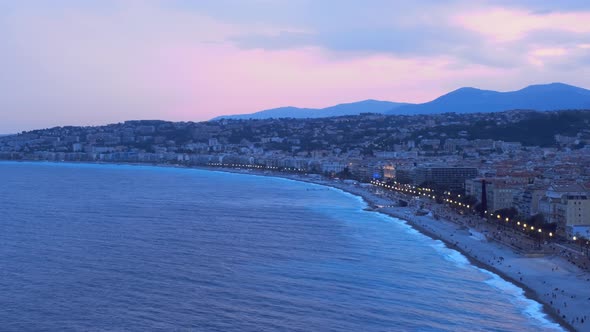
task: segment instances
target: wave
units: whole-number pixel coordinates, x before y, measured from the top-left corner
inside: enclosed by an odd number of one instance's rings
[[[498,275],[485,269],[477,268],[479,270],[492,278],[485,281],[485,283],[495,288],[500,290],[504,293],[512,296],[515,303],[521,304],[525,308],[521,311],[526,315],[541,323],[542,326],[546,328],[551,328],[560,331],[565,331],[560,325],[548,319],[547,316],[543,310],[543,306],[539,302],[530,299],[525,296],[525,291],[521,288],[514,284],[505,280]]]
[[[431,245],[435,250],[442,254],[443,258],[448,261],[454,263],[458,267],[462,268],[466,268],[472,266],[467,257],[458,251],[453,249],[448,248],[442,241],[438,240],[434,240],[435,243]]]
[[[495,273],[471,264],[465,255],[456,250],[448,248],[441,240],[435,240],[435,243],[430,246],[443,255],[445,260],[454,263],[457,267],[464,268],[473,268],[491,277],[483,282],[499,290],[503,293],[508,295],[512,298],[511,302],[523,308],[522,313],[539,323],[542,327],[556,330],[557,331],[565,331],[559,324],[549,319],[547,315],[543,310],[542,304],[534,300],[527,298],[523,289],[516,285],[504,279]]]

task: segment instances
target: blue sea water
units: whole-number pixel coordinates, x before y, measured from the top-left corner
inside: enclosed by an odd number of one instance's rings
[[[539,304],[524,297],[522,290],[491,273],[470,265],[463,255],[417,232],[400,220],[364,210],[365,203],[359,198],[335,189],[282,179],[197,170],[137,166],[32,163],[0,163],[0,331],[139,331],[152,330],[229,331],[553,331],[561,329],[543,314]]]

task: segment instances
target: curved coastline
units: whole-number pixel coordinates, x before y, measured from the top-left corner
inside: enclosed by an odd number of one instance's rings
[[[382,211],[364,209],[368,212],[378,213],[392,218],[399,219],[423,235],[435,240],[441,241],[448,249],[454,250],[462,255],[475,267],[489,272],[510,283],[523,290],[524,295],[527,299],[532,300],[540,304],[544,314],[567,331],[577,331],[574,327],[561,317],[553,307],[546,303],[538,296],[537,292],[525,284],[515,279],[498,269],[475,257],[469,252],[451,242],[408,218],[400,214],[397,214],[392,211]],[[287,176],[281,176],[281,174],[266,174],[241,172],[237,170],[228,169],[202,168],[198,169],[237,174],[266,177],[273,177],[291,181],[302,182],[327,187],[353,196],[359,198],[371,209],[375,209],[378,205],[370,199],[371,198],[349,190],[345,187],[336,186],[332,184],[322,182],[318,182],[308,179],[300,179]]]
[[[555,309],[548,304],[543,302],[536,292],[525,284],[513,278],[491,265],[477,259],[469,252],[413,221],[400,214],[396,214],[391,211],[374,211],[368,210],[368,212],[373,212],[385,215],[385,216],[401,220],[415,230],[431,239],[440,241],[449,249],[454,250],[464,256],[468,260],[470,264],[480,269],[485,270],[522,289],[525,297],[538,303],[542,306],[543,313],[549,317],[563,328],[569,331],[576,331],[576,329],[572,326],[559,315]],[[329,187],[346,193],[362,199],[368,207],[377,207],[371,202],[369,198],[346,190],[346,189],[304,180],[300,181]],[[290,180],[297,181],[299,180],[288,178],[284,178]]]
[[[456,245],[414,222],[403,219],[405,221],[412,227],[421,233],[433,239],[441,241],[448,248],[457,251],[467,258],[470,264],[476,267],[490,272],[511,283],[520,288],[524,291],[524,296],[529,299],[538,302],[542,307],[544,313],[563,328],[569,331],[576,331],[575,328],[566,321],[549,305],[543,302],[536,292],[525,284],[513,278],[491,265],[477,259],[472,254]],[[393,217],[397,217],[392,214],[384,213]]]
[[[568,331],[577,331],[571,324],[561,317],[557,310],[543,300],[536,291],[522,282],[513,278],[497,268],[478,258],[468,251],[455,244],[436,233],[426,228],[400,213],[397,213],[391,210],[378,209],[377,203],[372,200],[372,198],[357,191],[352,191],[344,185],[340,185],[317,179],[305,179],[295,175],[270,173],[254,172],[232,169],[224,169],[208,167],[188,167],[180,165],[127,163],[89,162],[57,162],[35,161],[9,161],[6,163],[35,163],[85,165],[113,165],[137,167],[138,166],[158,168],[174,168],[190,170],[190,169],[206,171],[226,173],[275,178],[289,181],[301,182],[329,188],[351,195],[363,201],[368,208],[366,212],[374,212],[389,217],[400,220],[423,235],[435,240],[442,242],[446,248],[456,251],[462,255],[475,267],[496,275],[502,279],[518,287],[524,291],[524,295],[527,299],[535,301],[541,305],[543,313],[562,328]],[[6,161],[0,161],[2,164]]]

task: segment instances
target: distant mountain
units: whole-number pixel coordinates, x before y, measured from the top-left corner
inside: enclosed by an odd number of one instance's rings
[[[248,114],[221,116],[217,117],[211,120],[228,119],[257,119],[280,118],[319,118],[352,115],[357,115],[363,113],[383,113],[409,104],[384,101],[372,100],[367,100],[358,102],[342,104],[321,109],[289,107],[284,107],[260,111],[255,113]]]
[[[561,83],[552,83],[543,85],[532,85],[518,91],[500,92],[467,87],[456,90],[427,103],[406,105],[391,109],[387,114],[429,114],[451,112],[461,113],[492,112],[521,109],[542,111],[572,109],[590,109],[590,90],[585,89]]]
[[[361,113],[404,114],[433,114],[450,112],[463,113],[495,112],[518,109],[544,111],[553,110],[580,109],[590,109],[590,90],[561,83],[552,83],[541,85],[532,85],[518,91],[502,92],[466,87],[458,89],[429,102],[420,104],[398,103],[394,102],[371,100],[342,104],[321,109],[289,107],[276,108],[248,114],[220,116],[211,120],[228,119],[257,119],[280,118],[319,118],[350,115],[357,115]]]

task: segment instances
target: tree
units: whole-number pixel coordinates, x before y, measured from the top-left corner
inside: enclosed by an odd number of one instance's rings
[[[554,223],[547,223],[542,226],[542,229],[546,232],[553,232],[551,233],[555,234],[557,230],[557,223],[553,222]]]
[[[352,178],[352,175],[348,167],[345,167],[342,171],[336,174],[337,176],[338,177],[342,179],[347,179]]]
[[[527,219],[527,224],[539,228],[541,228],[546,222],[544,215],[540,213],[539,213],[532,216]]]
[[[483,206],[483,204],[481,203],[476,203],[478,204],[475,204],[474,208],[476,209],[474,210],[481,214],[483,212],[485,212]]]
[[[508,208],[506,208],[500,209],[494,212],[494,215],[499,215],[503,218],[507,218],[511,219],[515,218],[518,214],[518,212],[516,208],[512,207]]]
[[[468,196],[463,196],[461,200],[463,203],[471,206],[475,206],[478,202],[478,199],[475,197],[471,195],[466,195]]]

